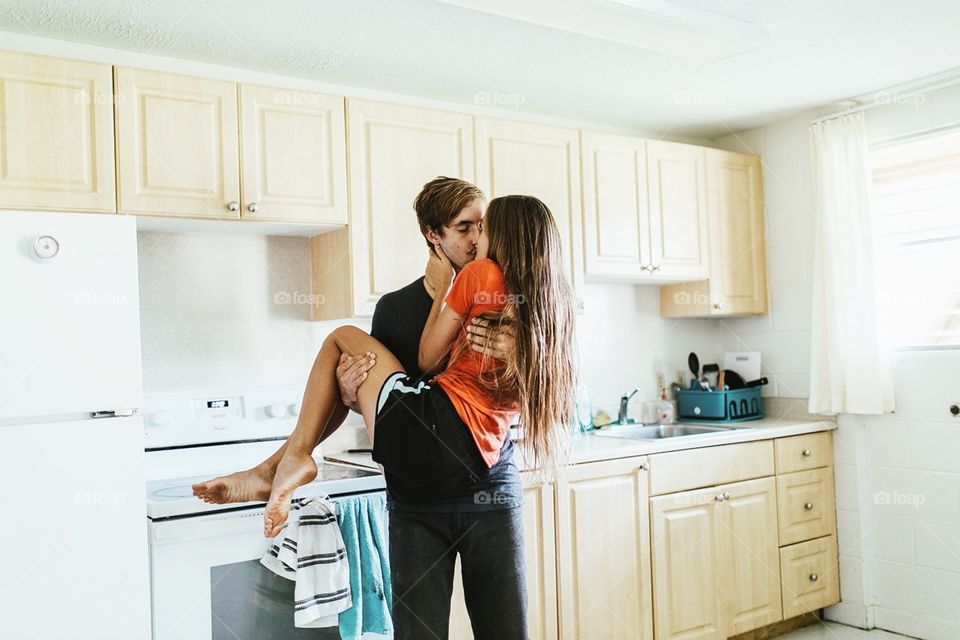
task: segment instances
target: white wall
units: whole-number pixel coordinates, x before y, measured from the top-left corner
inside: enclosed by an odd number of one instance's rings
[[[174,233],[142,231],[138,234],[144,386],[148,392],[239,386],[303,385],[322,340],[341,322],[310,322],[309,304],[297,301],[310,292],[310,252],[307,238],[209,232],[201,233]],[[712,320],[667,320],[659,318],[659,300],[657,287],[592,284],[584,289],[586,310],[578,324],[584,377],[595,405],[615,412],[620,394],[640,384],[644,390],[636,399],[655,399],[656,374],[662,372],[671,380],[684,368],[689,350],[696,350],[706,362],[719,359],[720,325]],[[348,322],[369,331],[369,319],[354,318]]]
[[[897,352],[894,362],[897,412],[888,416],[840,415],[834,441],[842,603],[827,610],[828,618],[868,628],[875,626],[922,638],[954,640],[960,636],[960,422],[948,414],[949,403],[960,401],[960,384],[954,374],[960,364],[960,351]],[[716,140],[715,146],[762,155],[767,211],[767,243],[771,312],[766,318],[730,320],[723,323],[733,343],[763,351],[765,373],[777,383],[775,394],[800,398],[808,396],[811,246],[813,230],[808,122],[815,114],[811,111],[783,121]],[[960,123],[960,85],[924,96],[867,111],[868,137],[874,142]]]

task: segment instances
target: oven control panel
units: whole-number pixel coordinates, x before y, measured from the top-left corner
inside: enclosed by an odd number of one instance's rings
[[[147,393],[144,397],[143,415],[147,449],[151,449],[258,440],[288,436],[296,425],[303,388],[298,386],[277,386],[268,388],[202,390],[193,392]]]

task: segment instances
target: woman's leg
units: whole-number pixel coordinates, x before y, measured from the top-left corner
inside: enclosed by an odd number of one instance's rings
[[[276,470],[287,449],[287,440],[268,458],[253,468],[192,485],[193,494],[208,504],[221,504],[233,502],[268,501]],[[320,438],[320,443],[337,429],[332,424],[341,424],[349,410],[341,404],[331,417]],[[341,407],[344,414],[340,414]]]
[[[371,444],[374,440],[374,427],[377,400],[383,383],[390,375],[404,369],[396,357],[378,341],[356,327],[344,326],[335,330],[325,341],[316,358],[307,382],[297,426],[288,440],[277,465],[265,513],[265,536],[274,537],[286,520],[294,491],[299,487],[310,482],[316,477],[317,469],[312,457],[313,448],[340,426],[348,411],[341,402],[336,372],[341,353],[373,353],[376,362],[358,391],[358,403],[366,425]]]

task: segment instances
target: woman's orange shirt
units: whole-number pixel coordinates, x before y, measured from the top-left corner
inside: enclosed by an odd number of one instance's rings
[[[515,401],[508,406],[496,402],[480,382],[481,371],[500,366],[502,362],[488,358],[470,348],[466,343],[466,328],[472,319],[485,313],[501,311],[510,297],[500,268],[492,259],[474,260],[461,270],[445,300],[446,304],[464,320],[464,325],[453,346],[453,359],[442,373],[433,379],[444,391],[462,420],[469,428],[485,463],[490,468],[498,461],[500,450],[510,426],[516,421],[519,405]]]

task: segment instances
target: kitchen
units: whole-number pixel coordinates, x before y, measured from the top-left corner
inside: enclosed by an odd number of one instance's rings
[[[52,557],[11,553],[0,576],[0,638],[181,638],[296,637],[290,610],[256,605],[263,594],[258,507],[234,511],[200,503],[184,481],[250,467],[293,429],[310,364],[328,335],[345,321],[369,332],[377,299],[422,275],[427,256],[411,207],[421,185],[440,174],[471,180],[490,198],[525,192],[545,200],[558,222],[578,309],[581,384],[572,465],[553,483],[523,474],[529,635],[538,638],[917,637],[960,638],[960,465],[960,389],[951,374],[957,361],[956,260],[960,83],[955,8],[942,5],[698,2],[574,2],[552,9],[495,2],[237,3],[35,2],[0,1],[0,194],[5,341],[0,369],[3,480],[13,488],[35,478],[27,528],[4,527],[9,550],[40,536]],[[344,497],[382,493],[384,480],[363,450],[371,447],[360,418],[356,414],[322,446],[323,492]],[[724,392],[762,398],[760,421],[712,423],[725,429],[697,433],[706,405],[681,399],[722,391],[729,370],[766,385]],[[831,186],[852,168],[830,144],[853,144],[829,125],[850,121],[872,177],[872,201]],[[690,435],[652,438],[637,430],[659,421],[661,389]],[[38,434],[23,421],[49,425],[53,470],[36,479]],[[457,577],[449,637],[474,637]],[[39,595],[52,584],[79,594],[50,613]],[[81,263],[72,242],[97,237],[96,256]],[[50,531],[38,517],[58,513],[71,526]],[[78,412],[121,410],[95,421],[102,433]],[[24,513],[11,490],[5,510]],[[712,419],[733,419],[724,401]],[[878,325],[893,338],[878,348]],[[689,388],[705,377],[713,392]]]

